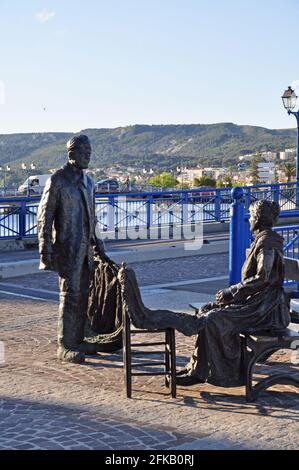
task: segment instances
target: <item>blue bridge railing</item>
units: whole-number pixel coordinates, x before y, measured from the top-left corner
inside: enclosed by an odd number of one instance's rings
[[[199,222],[218,222],[229,220],[232,201],[231,188],[223,188],[215,189],[210,189],[172,190],[160,192],[145,192],[117,194],[96,194],[96,210],[99,226],[101,232],[116,232],[130,228],[155,227],[195,224]],[[36,236],[37,232],[36,223],[36,215],[40,197],[20,197],[0,198],[0,238],[19,238]],[[268,199],[277,201],[280,205],[282,211],[289,213],[296,209],[296,204],[298,189],[296,183],[278,183],[269,185],[244,186],[242,196],[239,201],[246,213],[251,202],[260,199]]]
[[[243,203],[243,188],[237,187],[232,190],[234,201],[231,208],[230,233],[229,262],[229,268],[230,286],[241,281],[241,270],[246,257],[246,249],[249,248],[253,238],[249,225],[249,214]],[[282,210],[279,217],[281,219],[287,218],[292,219],[298,223],[284,226],[282,225],[272,228],[284,238],[284,244],[283,248],[284,256],[295,259],[299,259],[299,208],[289,210]],[[299,285],[297,281],[288,280],[283,284],[286,286],[294,284]]]

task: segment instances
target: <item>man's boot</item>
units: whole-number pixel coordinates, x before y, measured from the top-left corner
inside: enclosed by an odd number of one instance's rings
[[[63,346],[58,346],[57,353],[57,359],[63,362],[78,363],[83,363],[85,360],[85,356],[84,352],[72,349],[68,349]]]
[[[65,303],[62,310],[60,308],[58,324],[58,345],[57,356],[58,360],[65,362],[77,363],[81,363],[85,361],[85,355],[83,351],[81,351],[79,346],[82,341],[82,339],[84,328],[84,321],[80,317],[77,306],[77,302],[72,302],[72,305],[65,306]]]

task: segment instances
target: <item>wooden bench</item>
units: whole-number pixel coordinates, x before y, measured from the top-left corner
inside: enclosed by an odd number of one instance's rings
[[[245,363],[246,383],[246,400],[250,402],[255,401],[260,393],[275,384],[293,385],[299,387],[299,374],[296,376],[285,373],[279,373],[273,374],[261,380],[254,385],[253,384],[253,369],[256,363],[263,362],[272,354],[280,349],[290,349],[294,350],[299,347],[299,332],[287,327],[286,329],[279,331],[272,331],[260,332],[256,334],[243,334]]]
[[[274,374],[261,380],[253,386],[253,369],[256,363],[262,362],[272,354],[280,349],[289,349],[296,350],[299,346],[299,332],[292,328],[287,328],[279,331],[262,331],[255,333],[251,333],[245,332],[241,334],[244,360],[244,372],[246,379],[246,400],[250,402],[257,399],[260,392],[275,384],[287,384],[299,387],[299,377],[285,373]],[[299,281],[299,260],[284,257],[285,267],[285,279]],[[299,313],[291,310],[292,323],[299,323]],[[293,292],[289,292],[290,299],[299,299],[299,290]],[[198,312],[202,304],[193,303],[189,305]]]

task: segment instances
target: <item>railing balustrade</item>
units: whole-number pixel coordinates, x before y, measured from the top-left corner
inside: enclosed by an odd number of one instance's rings
[[[229,220],[232,201],[231,188],[172,190],[160,192],[141,192],[121,194],[96,194],[96,212],[101,232],[118,232],[122,230],[179,225],[195,224],[199,222],[217,222]],[[0,198],[0,238],[11,238],[36,236],[37,232],[36,223],[36,216],[39,196],[17,197]],[[243,196],[240,200],[246,213],[251,202],[260,199],[276,200],[280,205],[282,211],[290,213],[296,209],[296,183],[277,183],[270,185],[259,185],[243,187]]]

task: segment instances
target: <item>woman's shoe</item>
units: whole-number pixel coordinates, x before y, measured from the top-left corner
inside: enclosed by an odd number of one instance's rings
[[[177,376],[176,379],[176,384],[179,385],[186,386],[190,386],[201,383],[205,383],[205,380],[202,380],[196,377],[197,376],[188,375],[189,374],[182,376]]]
[[[178,377],[179,376],[183,376],[188,374],[189,373],[189,369],[186,367],[176,372],[176,376]]]

